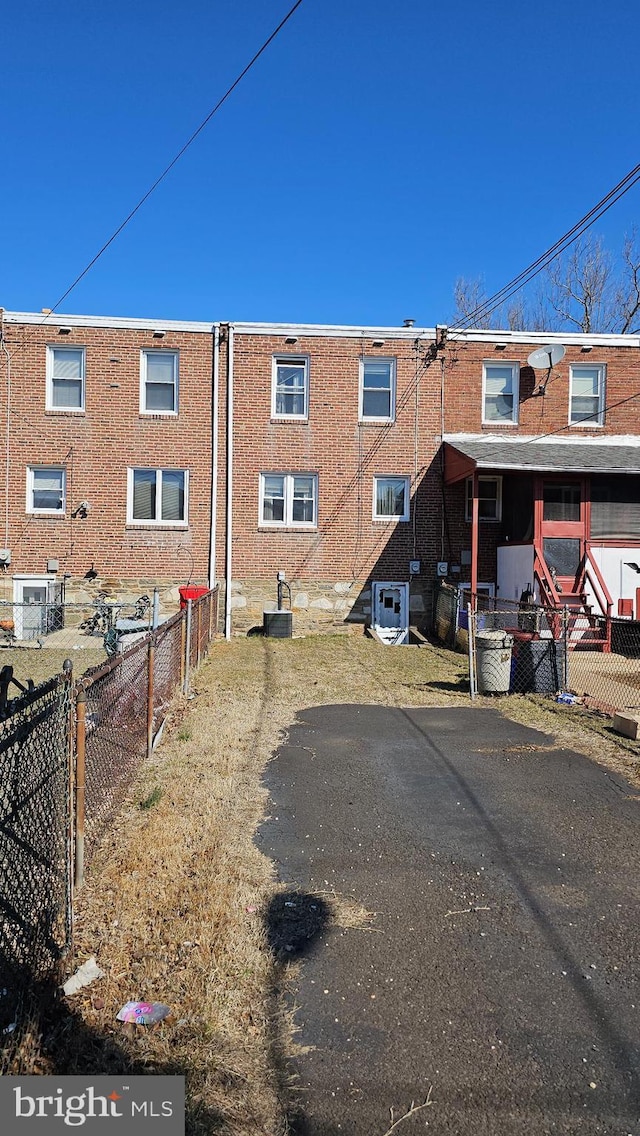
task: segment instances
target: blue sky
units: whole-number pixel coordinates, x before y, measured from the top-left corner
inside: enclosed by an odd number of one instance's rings
[[[492,293],[539,255],[637,164],[639,6],[635,0],[537,0],[452,1],[437,5],[419,0],[306,0],[278,38],[142,210],[62,306],[65,312],[177,318],[395,325],[408,316],[427,327],[451,317],[455,279],[481,275]],[[4,240],[0,258],[0,306],[33,311],[52,306],[150,185],[290,7],[290,0],[109,0],[22,0],[3,11],[2,92],[4,172],[0,185]],[[636,186],[595,228],[616,251],[639,214],[640,186]]]

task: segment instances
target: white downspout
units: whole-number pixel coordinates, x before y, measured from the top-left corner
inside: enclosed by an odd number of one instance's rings
[[[212,422],[212,469],[211,492],[209,568],[208,580],[209,588],[214,588],[216,581],[216,562],[218,463],[219,393],[219,346],[220,340],[219,327],[216,323],[214,331],[213,379]]]
[[[233,483],[233,397],[234,335],[233,325],[228,324],[227,407],[226,468],[226,539],[225,562],[225,639],[230,640],[231,636],[231,593],[232,571],[232,505]]]

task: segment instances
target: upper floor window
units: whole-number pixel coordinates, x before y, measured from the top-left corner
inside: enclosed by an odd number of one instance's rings
[[[495,425],[504,424],[517,424],[518,418],[519,366],[516,362],[505,363],[485,362],[483,366],[483,400],[482,419],[484,423]]]
[[[604,425],[604,409],[605,367],[603,363],[599,365],[571,365],[570,373],[569,424],[582,425],[586,427],[600,426]]]
[[[61,410],[83,412],[85,403],[85,348],[48,346],[47,353],[46,409],[51,410]]]
[[[317,478],[316,474],[264,473],[260,475],[260,524],[287,527],[315,527],[317,523]]]
[[[178,413],[178,352],[165,350],[144,350],[141,356],[141,384],[140,407],[141,413],[162,414],[170,415]]]
[[[369,358],[360,360],[360,405],[359,416],[361,421],[393,422],[395,415],[396,359]]]
[[[127,523],[185,527],[187,522],[187,501],[188,471],[181,469],[164,469],[132,468],[128,471]]]
[[[409,479],[405,477],[393,477],[374,477],[374,486],[373,520],[394,520],[405,521],[409,519]]]
[[[66,475],[64,467],[29,466],[27,470],[27,513],[65,514],[65,506]]]
[[[480,521],[500,521],[502,517],[502,477],[479,475],[478,480],[478,516]],[[473,497],[473,478],[468,478],[466,482],[466,501],[465,518],[469,523],[472,519]]]
[[[273,359],[272,394],[272,418],[306,419],[308,415],[309,377],[309,363],[307,358],[301,357],[280,356]]]

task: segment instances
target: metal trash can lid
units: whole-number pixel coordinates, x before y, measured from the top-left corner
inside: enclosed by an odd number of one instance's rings
[[[503,649],[512,647],[513,643],[513,637],[504,631],[498,630],[479,631],[476,635],[476,645],[488,650],[495,649]]]

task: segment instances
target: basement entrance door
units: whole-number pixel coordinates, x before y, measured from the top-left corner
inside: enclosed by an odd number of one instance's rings
[[[408,640],[408,591],[409,587],[407,583],[374,582],[372,588],[372,622],[375,632],[389,645],[398,645],[405,644]]]
[[[536,497],[536,529],[538,542],[549,570],[556,578],[563,592],[572,594],[579,585],[578,574],[585,551],[587,534],[587,507],[584,480],[579,478],[544,478],[539,481]]]

